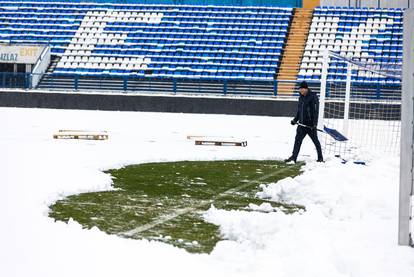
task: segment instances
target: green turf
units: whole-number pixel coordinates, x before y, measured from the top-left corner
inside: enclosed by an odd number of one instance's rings
[[[201,214],[213,205],[221,209],[246,209],[250,203],[259,205],[266,202],[287,212],[292,212],[302,208],[297,206],[285,206],[274,202],[258,199],[255,195],[259,190],[259,185],[277,181],[288,176],[295,176],[299,174],[301,164],[293,165],[287,165],[279,161],[239,160],[241,161],[191,161],[141,164],[128,166],[122,169],[106,171],[114,177],[115,190],[102,192],[84,193],[70,196],[51,205],[49,215],[56,220],[67,221],[72,218],[86,228],[91,228],[95,226],[108,233],[138,239],[146,239],[162,241],[184,248],[190,252],[209,253],[221,238],[217,226],[204,221]]]

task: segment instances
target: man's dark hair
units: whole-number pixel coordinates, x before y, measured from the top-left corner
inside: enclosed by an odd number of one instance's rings
[[[302,81],[299,85],[299,88],[308,88],[308,85],[306,81]]]

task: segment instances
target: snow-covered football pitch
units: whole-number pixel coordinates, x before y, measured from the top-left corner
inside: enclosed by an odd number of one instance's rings
[[[98,227],[86,226],[73,219],[62,221],[50,217],[50,207],[72,195],[95,192],[112,192],[120,189],[107,171],[121,170],[133,165],[190,161],[198,162],[219,161],[252,161],[271,162],[284,159],[290,155],[296,129],[289,124],[290,118],[246,116],[114,112],[0,108],[0,153],[0,192],[0,276],[162,276],[265,276],[391,276],[414,277],[414,252],[412,248],[397,246],[399,157],[385,156],[372,152],[360,153],[367,165],[345,163],[334,157],[326,156],[326,163],[315,163],[316,153],[310,140],[306,138],[302,147],[300,160],[304,162],[299,175],[256,184],[254,197],[274,202],[291,203],[303,206],[306,210],[290,213],[275,210],[264,212],[270,206],[251,200],[231,208],[209,205],[201,215],[202,220],[216,226],[219,238],[208,253],[194,254],[181,247],[162,240],[135,239],[102,231]],[[58,130],[105,130],[108,134],[108,140],[57,140],[52,135]],[[247,147],[221,146],[197,146],[188,135],[234,137],[248,141]],[[257,176],[264,169],[251,171]],[[193,183],[202,182],[194,176]]]

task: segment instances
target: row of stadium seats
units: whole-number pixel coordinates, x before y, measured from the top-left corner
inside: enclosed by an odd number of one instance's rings
[[[103,63],[114,63],[123,62],[127,64],[142,63],[150,63],[150,59],[143,56],[134,58],[130,58],[109,56],[102,57],[98,56],[92,57],[81,57],[77,55],[72,56],[66,56],[62,57],[61,61],[64,62]],[[227,57],[212,57],[208,59],[208,64],[214,63],[221,65],[232,65],[236,64],[251,65],[272,65],[273,67],[271,60],[242,59]],[[157,57],[152,59],[153,62],[162,63],[189,64],[205,64],[205,59],[201,58],[179,57],[172,56],[170,57]]]
[[[229,79],[236,80],[257,80],[270,78],[273,74],[257,70],[253,70],[233,71],[229,70],[225,71],[205,68],[207,69],[189,71],[188,68],[183,67],[179,68],[168,68],[168,67],[162,70],[153,70],[150,75],[144,70],[139,70],[132,72],[126,70],[112,69],[93,69],[77,68],[76,70],[66,69],[61,69],[59,73],[62,74],[74,74],[96,76],[103,76],[110,75],[116,77],[161,77],[165,78],[166,76],[176,78],[193,78],[199,79],[201,78],[223,80]]]
[[[324,7],[319,7],[315,10],[314,14],[318,16],[320,15],[329,16],[354,16],[358,17],[363,16],[367,17],[386,16],[395,16],[399,17],[404,10],[400,8],[390,8],[386,9],[376,8],[361,7],[359,8],[339,6],[322,6]]]
[[[253,19],[248,17],[244,18],[234,18],[230,17],[224,18],[216,17],[210,18],[210,21],[203,20],[198,17],[170,17],[165,15],[161,17],[164,19],[164,23],[167,24],[173,22],[179,21],[181,22],[175,24],[188,25],[200,23],[203,23],[207,25],[228,24],[233,25],[243,25],[247,26],[251,24],[259,24],[263,26],[275,27],[280,26],[288,26],[289,22],[289,17],[285,16],[273,16],[273,18],[260,18]],[[15,13],[8,13],[0,12],[0,18],[13,20],[15,18],[22,18],[27,20],[40,19],[46,22],[51,22],[61,20],[66,20],[72,22],[82,20],[84,14],[71,14],[67,15],[47,14],[37,14]],[[131,16],[124,16],[129,20],[134,20],[137,25],[144,23],[157,23],[157,17],[143,18]],[[101,25],[106,22],[110,22],[111,18],[104,18],[96,17],[95,19],[91,18],[87,21],[91,22],[96,19],[95,25]],[[117,17],[112,17],[112,20],[117,20]],[[280,20],[277,22],[273,21],[276,19]]]
[[[78,11],[95,9],[115,9],[120,12],[133,10],[148,11],[163,11],[167,10],[170,12],[195,12],[211,14],[220,14],[221,11],[224,14],[237,14],[235,15],[244,14],[290,14],[291,8],[270,7],[248,6],[213,6],[191,5],[177,5],[171,4],[167,5],[159,4],[134,4],[130,5],[126,4],[106,3],[94,3],[90,2],[86,3],[60,2],[50,1],[52,2],[44,1],[5,1],[0,3],[0,7],[9,10],[15,10],[17,6],[20,9],[29,9],[31,8],[39,10],[43,10],[54,9],[59,11],[66,10],[78,10]]]
[[[402,38],[403,30],[402,23],[403,9],[379,9],[357,8],[325,7],[317,7],[315,10],[299,72],[298,79],[303,80],[319,80],[325,51],[328,50],[357,61],[362,61],[365,63],[382,63],[393,62],[397,64],[402,64]],[[371,83],[375,82],[388,83],[398,83],[399,80],[378,75],[372,76],[361,71],[358,75],[353,74],[352,79],[362,82]],[[345,63],[331,62],[328,69],[328,80],[345,80],[346,76],[344,72]]]

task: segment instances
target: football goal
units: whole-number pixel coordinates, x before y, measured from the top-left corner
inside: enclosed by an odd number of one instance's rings
[[[319,129],[332,130],[341,134],[347,140],[340,140],[326,132],[321,137],[321,142],[325,155],[332,155],[339,156],[346,160],[358,158],[362,154],[375,152],[382,155],[395,156],[400,155],[399,225],[398,240],[399,245],[414,246],[414,178],[413,174],[414,170],[414,42],[414,10],[406,10],[404,17],[404,49],[403,60],[344,56],[328,51],[324,53],[321,79],[320,98]]]
[[[365,150],[373,150],[388,155],[400,155],[400,175],[398,245],[414,246],[414,175],[414,147],[413,143],[414,139],[414,10],[407,9],[404,15],[404,41],[403,60],[362,57],[364,56],[354,57],[344,56],[326,51],[324,55],[321,78],[319,128],[328,128],[333,129],[342,134],[348,140],[335,140],[332,136],[326,135],[321,137],[324,153],[338,155],[345,159],[358,155]]]
[[[321,144],[326,155],[334,155],[349,159],[364,151],[373,151],[393,155],[398,155],[400,150],[401,110],[401,62],[369,58],[342,56],[336,53],[326,51],[324,55],[321,80],[319,122],[319,129],[334,130],[346,137],[346,140],[339,140],[332,136],[326,134],[321,136]]]

